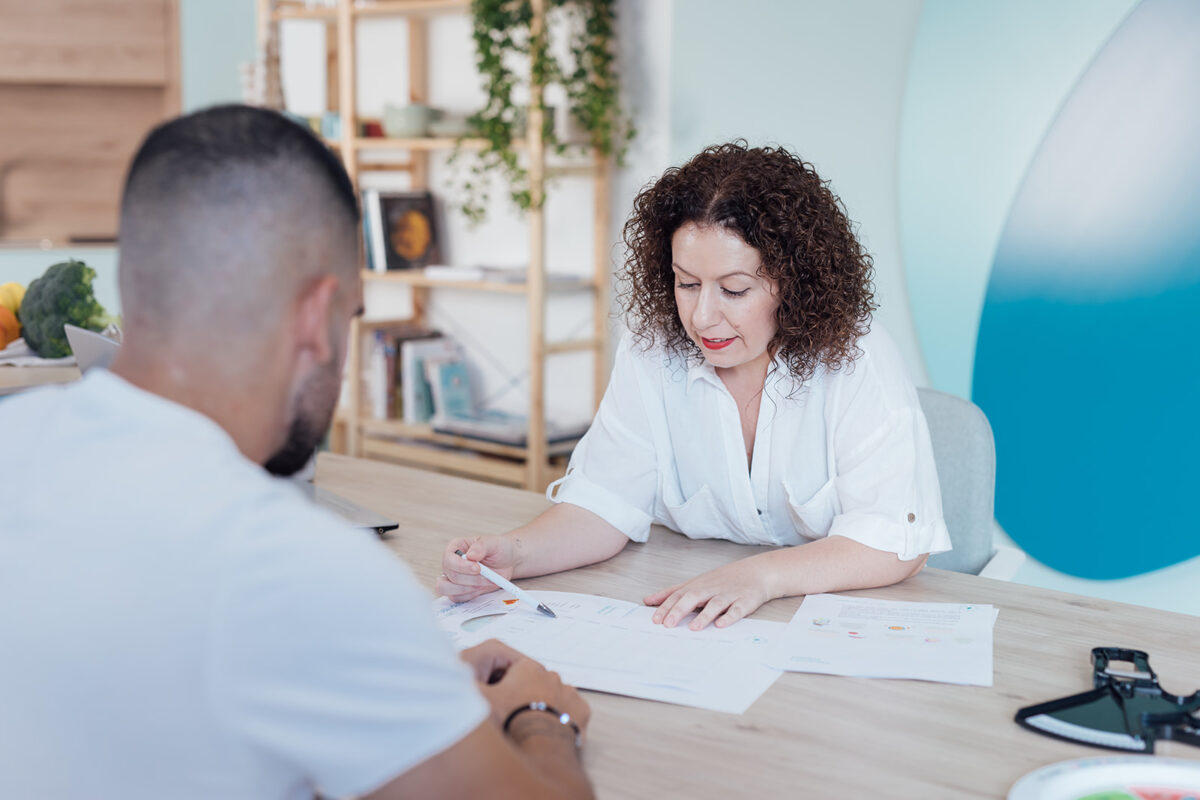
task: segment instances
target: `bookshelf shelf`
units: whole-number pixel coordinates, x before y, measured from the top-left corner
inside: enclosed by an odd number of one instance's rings
[[[365,18],[369,17],[422,16],[461,12],[469,8],[469,0],[376,0],[376,2],[366,3],[351,6],[350,13],[351,17]],[[279,2],[270,13],[271,20],[276,21],[300,19],[305,20],[335,20],[340,12],[337,6],[308,6],[301,2]]]
[[[397,16],[420,15],[426,16],[430,15],[465,12],[469,7],[469,0],[375,0],[375,2],[365,2],[354,7],[353,12],[355,16],[364,17]]]
[[[527,458],[528,448],[521,446],[508,445],[464,436],[435,432],[430,424],[412,424],[392,419],[381,420],[371,419],[362,419],[359,424],[362,432],[372,436],[414,440],[433,443],[515,459]],[[569,453],[577,440],[550,444],[548,448],[551,455]]]
[[[354,147],[360,151],[412,150],[425,151],[448,150],[453,149],[459,144],[460,140],[455,138],[443,137],[392,138],[388,137],[359,137],[354,140]],[[485,143],[482,139],[465,138],[460,141],[464,148],[477,149],[482,148]]]
[[[364,281],[375,281],[385,283],[397,283],[419,288],[439,288],[523,295],[528,293],[528,285],[523,282],[460,280],[429,277],[418,271],[393,270],[385,272],[371,271],[363,271],[362,276]],[[550,292],[568,292],[595,290],[596,284],[594,279],[582,277],[566,279],[556,277],[546,282],[545,291]]]
[[[271,13],[271,19],[275,21],[294,20],[326,20],[336,18],[337,8],[295,6],[284,6]]]
[[[575,442],[548,443],[545,407],[546,360],[562,353],[592,353],[593,366],[593,408],[599,404],[608,378],[607,331],[609,293],[608,244],[610,193],[609,159],[584,147],[584,160],[551,159],[541,135],[543,114],[539,106],[544,86],[530,86],[527,137],[513,144],[524,151],[533,196],[545,198],[547,177],[571,176],[592,180],[594,202],[592,269],[590,275],[567,279],[545,273],[545,211],[538,206],[525,214],[529,240],[528,279],[522,283],[503,280],[456,280],[415,271],[363,272],[364,283],[403,284],[412,290],[413,318],[404,322],[424,325],[432,291],[469,291],[524,298],[530,359],[527,446],[518,446],[435,432],[430,425],[412,425],[393,419],[377,420],[364,413],[361,380],[365,367],[364,335],[398,321],[353,321],[347,367],[350,376],[348,402],[337,418],[340,448],[349,455],[404,462],[540,491],[565,470],[565,459]],[[325,21],[329,110],[339,112],[342,136],[326,142],[337,152],[356,186],[362,173],[377,170],[403,170],[409,174],[413,190],[429,189],[429,159],[433,153],[484,146],[483,139],[435,137],[407,138],[366,138],[357,135],[357,22],[371,17],[408,16],[408,101],[429,104],[428,18],[433,15],[470,13],[470,0],[340,0],[328,6],[311,7],[293,0],[259,0],[260,34],[266,39],[281,21],[300,19]],[[593,335],[564,342],[547,342],[545,332],[547,296],[568,292],[588,292],[592,294]],[[547,0],[532,0],[534,30],[544,30]]]

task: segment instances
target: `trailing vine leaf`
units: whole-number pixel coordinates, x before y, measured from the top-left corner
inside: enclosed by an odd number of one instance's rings
[[[570,115],[588,132],[589,144],[604,155],[614,155],[620,164],[634,132],[628,115],[620,108],[618,78],[612,44],[615,33],[615,0],[548,0],[549,9],[562,9],[573,16],[569,64],[563,64],[550,55],[549,24],[536,39],[531,32],[533,12],[530,0],[471,0],[472,32],[476,53],[476,63],[486,94],[485,106],[467,120],[473,136],[483,140],[483,146],[473,153],[468,177],[458,182],[463,198],[460,208],[471,223],[483,221],[490,196],[491,176],[498,176],[506,182],[510,198],[522,211],[532,208],[535,200],[527,168],[522,165],[515,143],[529,111],[514,102],[514,90],[530,85],[511,68],[514,61],[524,60],[529,64],[529,82],[543,87],[557,83],[565,87]],[[556,138],[553,121],[544,114],[546,107],[541,100],[544,123],[541,134],[546,147],[561,153],[566,149]],[[466,154],[460,143],[450,161],[458,164]]]
[[[618,163],[623,164],[628,145],[635,133],[630,117],[620,106],[619,79],[613,47],[616,23],[615,0],[573,0],[564,4],[582,18],[581,24],[575,24],[570,46],[573,64],[561,66],[558,77],[568,93],[570,114],[589,134],[591,146],[603,154],[615,156]]]

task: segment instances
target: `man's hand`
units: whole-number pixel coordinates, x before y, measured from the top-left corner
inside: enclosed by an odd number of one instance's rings
[[[564,685],[557,673],[546,670],[542,665],[494,639],[462,652],[462,659],[474,669],[479,689],[491,707],[491,715],[459,741],[398,776],[363,800],[395,800],[412,797],[482,797],[512,800],[594,797],[582,765],[573,729],[547,713],[531,711],[517,716],[505,737],[502,724],[513,710],[540,701],[569,716],[582,732],[587,728],[591,709],[574,688]]]
[[[512,664],[527,657],[522,653],[495,639],[491,639],[463,651],[459,656],[473,669],[477,681],[482,684],[492,684],[500,681]]]
[[[583,732],[590,717],[590,708],[575,688],[563,683],[558,673],[550,671],[539,663],[494,640],[482,644],[468,652],[490,647],[494,650],[486,657],[493,664],[510,659],[502,675],[492,682],[486,682],[478,688],[491,706],[493,722],[499,727],[513,710],[536,702],[542,702],[570,716]]]

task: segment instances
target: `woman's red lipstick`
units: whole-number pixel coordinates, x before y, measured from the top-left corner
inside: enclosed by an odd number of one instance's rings
[[[731,344],[735,341],[735,338],[731,338],[722,340],[717,340],[705,338],[702,337],[702,342],[707,349],[714,350],[719,350]]]

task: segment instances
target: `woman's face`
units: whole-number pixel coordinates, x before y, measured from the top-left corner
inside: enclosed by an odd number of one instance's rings
[[[701,226],[685,222],[672,237],[673,268],[675,275],[675,297],[681,322],[708,362],[718,369],[728,369],[748,365],[765,367],[770,360],[768,346],[777,331],[776,313],[779,303],[775,281],[757,274],[762,264],[760,254],[735,233],[719,226]]]

